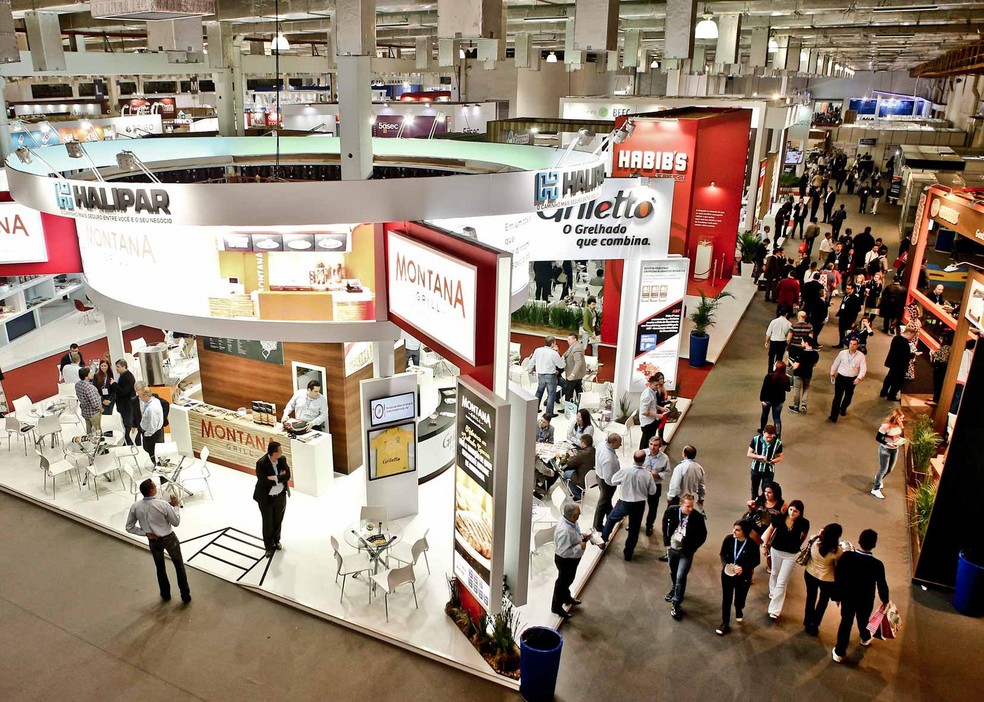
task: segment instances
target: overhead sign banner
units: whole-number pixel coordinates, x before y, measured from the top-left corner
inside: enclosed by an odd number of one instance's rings
[[[675,390],[682,333],[684,298],[686,292],[689,261],[685,259],[670,259],[661,261],[646,261],[642,263],[633,368],[629,392],[640,392],[644,389],[649,377],[658,372],[664,373],[666,389]]]
[[[387,288],[389,312],[433,338],[441,340],[447,348],[459,355],[469,363],[475,365],[476,342],[477,268],[425,245],[392,231],[387,231]]]
[[[15,203],[1,203],[0,208],[0,264],[47,262],[48,256],[40,212]]]
[[[674,183],[671,179],[652,179],[642,186],[637,178],[607,179],[596,197],[577,205],[539,210],[530,228],[525,232],[529,239],[529,256],[530,260],[661,258],[668,254]]]
[[[573,205],[589,200],[598,193],[605,179],[605,166],[600,163],[595,165],[579,165],[570,167],[558,168],[537,172],[535,176],[533,204],[536,210],[548,209]]]
[[[469,378],[458,376],[456,430],[458,439],[455,457],[455,492],[453,568],[455,576],[472,594],[483,608],[492,615],[501,607],[505,525],[503,519],[505,511],[504,501],[510,406],[490,393]]]

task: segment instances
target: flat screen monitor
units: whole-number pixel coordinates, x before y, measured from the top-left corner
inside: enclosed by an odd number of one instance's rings
[[[402,394],[384,397],[370,400],[370,425],[374,427],[399,421],[413,420],[416,416],[416,392],[409,392]]]

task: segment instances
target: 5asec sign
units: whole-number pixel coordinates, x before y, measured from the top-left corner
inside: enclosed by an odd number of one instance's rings
[[[601,188],[605,178],[605,173],[603,164],[565,169],[554,169],[536,172],[534,186],[534,206],[536,210],[568,206],[584,201]]]

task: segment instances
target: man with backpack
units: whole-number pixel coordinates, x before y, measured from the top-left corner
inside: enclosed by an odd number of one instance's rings
[[[143,446],[153,462],[155,458],[156,445],[164,441],[164,429],[170,404],[153,393],[144,381],[138,381],[135,386],[139,409],[139,425],[143,438]]]

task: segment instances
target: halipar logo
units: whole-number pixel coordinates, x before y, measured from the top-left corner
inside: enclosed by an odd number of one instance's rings
[[[108,213],[121,214],[133,211],[134,214],[159,215],[170,215],[170,197],[167,190],[160,188],[140,188],[76,185],[66,181],[56,181],[54,184],[57,207],[64,212],[94,211]]]
[[[551,170],[538,172],[535,177],[534,196],[534,203],[537,210],[546,208],[574,204],[602,186],[605,178],[604,165],[597,165],[563,171]]]
[[[73,211],[75,208],[75,202],[72,193],[71,184],[66,181],[57,181],[53,184],[55,189],[57,206],[62,210],[67,211]]]

